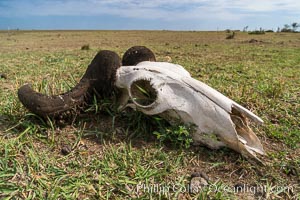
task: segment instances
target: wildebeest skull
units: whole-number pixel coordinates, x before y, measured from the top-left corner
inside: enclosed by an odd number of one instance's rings
[[[196,130],[193,134],[193,140],[209,147],[215,149],[225,146],[232,148],[247,157],[256,157],[256,153],[264,154],[263,148],[259,140],[247,125],[247,118],[258,123],[264,122],[251,112],[207,85],[197,80],[193,79],[187,71],[183,67],[169,63],[144,61],[134,66],[122,66],[117,71],[116,87],[123,88],[122,104],[125,106],[129,98],[132,102],[128,106],[141,111],[148,115],[159,115],[171,121],[175,119],[180,120],[186,123],[192,123],[196,125]]]
[[[29,110],[41,116],[56,116],[75,107],[81,107],[89,103],[93,94],[97,94],[101,98],[110,97],[112,93],[116,89],[122,93],[119,99],[121,105],[120,108],[128,106],[140,111],[148,115],[159,115],[171,122],[175,119],[180,120],[185,123],[192,123],[196,125],[196,130],[192,135],[194,142],[203,144],[213,149],[217,149],[221,147],[226,146],[240,153],[246,157],[252,157],[258,160],[255,153],[264,154],[263,148],[258,138],[248,126],[248,119],[258,123],[264,123],[260,118],[245,108],[203,83],[191,77],[190,75],[182,66],[169,63],[157,62],[153,53],[148,49],[144,47],[132,47],[124,54],[121,67],[119,58],[114,52],[108,51],[102,51],[98,53],[88,68],[85,74],[77,86],[69,92],[64,94],[50,97],[34,92],[28,84],[20,88],[18,94],[21,101]]]

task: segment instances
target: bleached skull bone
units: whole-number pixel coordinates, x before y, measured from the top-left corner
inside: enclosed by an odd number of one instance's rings
[[[178,119],[185,123],[192,123],[196,125],[196,130],[192,135],[194,142],[205,145],[210,148],[215,149],[226,146],[240,153],[246,157],[252,157],[259,160],[255,153],[264,154],[263,148],[259,140],[253,131],[248,126],[248,119],[259,124],[264,123],[261,119],[250,111],[225,96],[202,82],[192,78],[189,73],[182,66],[170,63],[145,61],[133,66],[122,66],[117,71],[116,86],[122,90],[121,107],[129,106],[148,115],[159,115],[168,120]],[[144,98],[138,90],[143,90],[143,87],[147,87],[148,97]],[[127,101],[131,98],[131,102]]]

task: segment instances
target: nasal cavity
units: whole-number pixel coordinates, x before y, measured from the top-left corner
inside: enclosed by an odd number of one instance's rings
[[[149,106],[153,103],[154,103],[157,97],[157,92],[151,84],[149,80],[138,80],[134,82],[133,82],[130,89],[131,94],[133,102],[136,104],[143,107],[148,106]]]

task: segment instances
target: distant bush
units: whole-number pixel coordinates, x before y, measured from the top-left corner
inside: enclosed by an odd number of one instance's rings
[[[283,28],[282,27],[281,32],[294,32],[293,29],[287,28]]]
[[[272,30],[267,30],[264,32],[275,32]]]
[[[226,37],[226,39],[234,39],[235,35],[235,34],[234,30],[233,32],[230,32]]]
[[[81,49],[82,50],[90,50],[90,48],[89,44],[86,44],[82,46]]]
[[[227,33],[231,33],[231,30],[230,29],[226,29],[225,32]]]
[[[263,30],[254,30],[256,31],[251,31],[247,33],[249,34],[265,34],[265,31]]]

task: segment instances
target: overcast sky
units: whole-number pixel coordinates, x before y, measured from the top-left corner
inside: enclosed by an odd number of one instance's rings
[[[300,23],[300,0],[0,0],[0,29],[73,29],[107,29],[122,30],[126,29],[153,30],[212,30],[235,29],[243,29],[246,25],[252,30],[262,28],[275,30],[279,27],[294,22]]]

